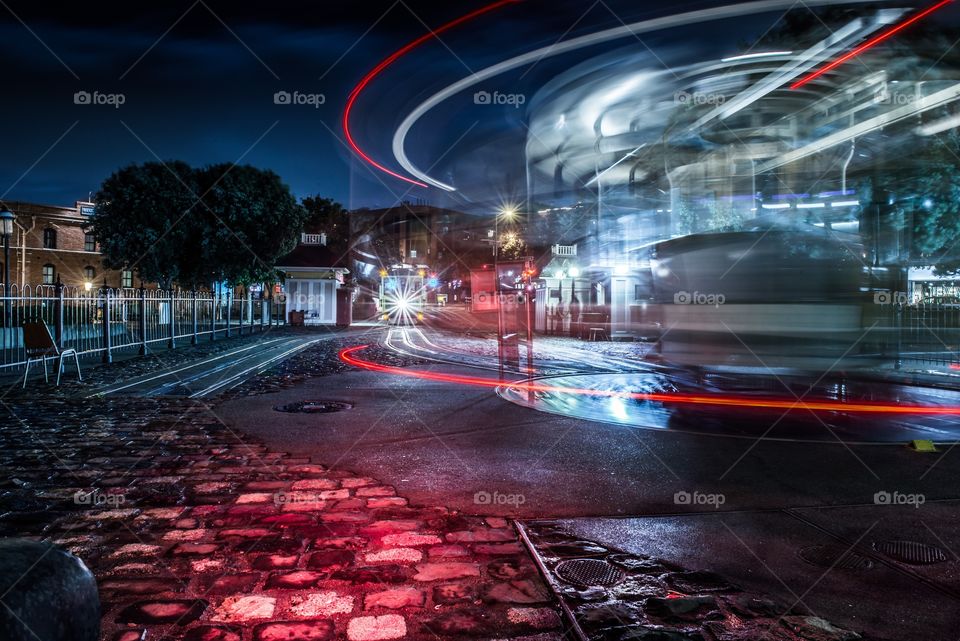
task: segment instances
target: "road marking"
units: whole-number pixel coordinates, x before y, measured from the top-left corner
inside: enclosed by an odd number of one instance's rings
[[[266,369],[272,364],[323,340],[329,340],[329,337],[325,339],[323,338],[314,339],[298,345],[252,367],[245,369],[238,373],[204,389],[189,395],[189,398],[198,398],[209,394],[243,377],[252,372],[258,373]]]
[[[195,367],[231,356],[254,348],[259,347],[282,340],[283,339],[277,338],[238,349],[213,357],[208,358],[173,370],[167,370],[158,374],[137,380],[127,384],[94,392],[85,398],[92,398],[96,396],[101,396],[109,394],[154,380],[172,375]]]
[[[229,361],[211,369],[204,370],[198,373],[173,381],[167,382],[143,392],[143,396],[149,396],[162,395],[167,388],[181,386],[185,386],[205,378],[209,378],[221,371],[226,370],[251,360],[255,360],[263,355],[261,352],[254,352],[245,355],[234,360]],[[285,342],[274,346],[280,348],[298,343],[299,339],[289,339]]]

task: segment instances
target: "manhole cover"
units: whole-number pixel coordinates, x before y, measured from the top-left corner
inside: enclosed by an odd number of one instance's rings
[[[874,543],[873,547],[877,551],[899,562],[915,565],[927,565],[945,562],[947,557],[943,550],[937,547],[923,543],[913,541],[894,540]]]
[[[555,568],[556,575],[567,583],[586,587],[605,587],[614,585],[622,581],[626,576],[624,572],[606,561],[594,559],[574,559],[561,562]]]
[[[873,561],[869,558],[840,545],[826,544],[824,545],[815,545],[802,548],[798,553],[801,559],[814,566],[825,568],[831,568],[843,570],[861,570],[873,568]]]
[[[274,411],[293,413],[329,413],[338,412],[343,410],[352,409],[353,405],[350,403],[335,401],[301,401],[282,405],[274,406]]]

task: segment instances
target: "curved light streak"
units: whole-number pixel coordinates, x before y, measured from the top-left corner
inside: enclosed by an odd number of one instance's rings
[[[396,178],[420,187],[428,187],[423,183],[409,178],[391,170],[375,161],[359,147],[354,139],[350,129],[350,114],[359,96],[369,83],[385,69],[398,59],[422,44],[446,31],[491,11],[521,0],[498,0],[453,20],[429,32],[410,42],[383,60],[364,76],[349,94],[342,118],[342,125],[348,145],[367,163],[383,172]]]
[[[802,410],[816,412],[840,412],[873,414],[936,415],[960,415],[960,406],[927,406],[903,404],[873,403],[847,403],[835,401],[808,401],[797,399],[767,398],[717,394],[651,393],[560,387],[523,380],[504,382],[497,379],[424,371],[384,365],[355,357],[354,353],[367,349],[370,345],[361,345],[342,349],[337,356],[345,363],[366,370],[441,382],[490,388],[507,387],[523,391],[574,395],[595,396],[659,402],[667,404],[746,408],[751,409]]]
[[[780,10],[792,7],[797,3],[790,0],[762,0],[721,7],[699,10],[632,23],[589,34],[537,49],[496,64],[474,73],[434,94],[415,108],[402,122],[395,133],[392,146],[395,158],[404,169],[424,182],[447,191],[456,191],[456,188],[433,178],[413,164],[405,152],[405,140],[410,130],[423,115],[450,97],[483,81],[521,66],[539,61],[545,58],[608,41],[667,28],[712,20],[736,17],[753,13]],[[864,0],[810,0],[804,4],[809,7],[826,5],[865,4]],[[879,0],[885,3],[893,0]]]
[[[821,68],[800,79],[791,85],[790,89],[798,89],[812,80],[837,67],[886,40],[905,28],[952,2],[954,0],[940,0],[940,1],[906,20],[882,32]]]

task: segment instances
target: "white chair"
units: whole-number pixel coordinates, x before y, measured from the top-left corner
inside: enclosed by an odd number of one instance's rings
[[[79,381],[83,381],[76,349],[71,348],[62,351],[58,348],[48,327],[42,320],[37,322],[25,322],[22,327],[25,350],[28,357],[24,374],[22,387],[25,388],[31,363],[39,360],[43,363],[45,381],[49,382],[47,367],[47,358],[57,358],[58,370],[56,383],[59,387],[63,366],[63,357],[72,355],[74,357]]]

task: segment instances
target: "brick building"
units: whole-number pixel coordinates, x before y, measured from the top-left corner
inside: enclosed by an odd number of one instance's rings
[[[104,267],[102,257],[92,235],[84,231],[83,227],[93,212],[93,203],[78,201],[73,207],[66,207],[7,201],[6,205],[16,216],[13,236],[10,240],[10,284],[33,286],[56,283],[58,279],[66,286],[83,287],[87,282],[96,287],[105,283],[111,287],[133,287],[135,274],[128,270],[109,270]],[[0,253],[0,279],[3,273],[2,266],[3,257]]]

